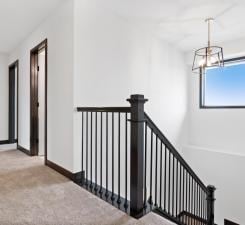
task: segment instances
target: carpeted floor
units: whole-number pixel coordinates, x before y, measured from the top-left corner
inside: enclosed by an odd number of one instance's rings
[[[139,220],[134,219],[86,191],[64,177],[55,171],[43,165],[43,159],[39,157],[30,157],[16,150],[0,152],[0,225],[127,225],[131,224],[140,225],[158,225],[156,224],[170,225],[171,223],[156,215],[151,213]]]

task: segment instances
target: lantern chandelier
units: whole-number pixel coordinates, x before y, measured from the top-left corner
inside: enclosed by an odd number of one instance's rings
[[[211,33],[210,24],[215,20],[212,18],[208,18],[204,21],[208,24],[208,46],[206,47],[201,48],[195,51],[195,54],[193,64],[192,71],[197,72],[201,72],[206,69],[204,68],[213,67],[220,67],[224,66],[223,50],[222,47],[216,46],[212,46],[211,43]]]

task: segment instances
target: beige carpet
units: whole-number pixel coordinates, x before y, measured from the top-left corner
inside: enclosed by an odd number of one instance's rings
[[[136,220],[132,218],[78,186],[53,170],[43,165],[43,159],[39,157],[30,157],[18,151],[17,150],[0,152],[0,225],[127,225],[131,224],[140,225],[155,225],[160,224],[167,225],[172,224],[157,215],[151,213],[144,217],[140,220]]]

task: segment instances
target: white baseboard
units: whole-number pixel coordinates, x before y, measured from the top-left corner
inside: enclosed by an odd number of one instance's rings
[[[0,145],[0,153],[1,151],[12,150],[17,149],[17,144],[7,144],[5,145]]]

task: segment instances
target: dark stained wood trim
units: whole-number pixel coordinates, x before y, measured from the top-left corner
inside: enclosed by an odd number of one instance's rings
[[[10,142],[6,144],[10,144],[15,143],[17,142],[17,146],[18,144],[18,133],[19,121],[19,117],[18,119],[19,115],[19,61],[18,59],[12,63],[8,66],[8,75],[10,75],[10,69],[14,67],[14,68],[16,67],[17,68],[17,72],[16,76],[17,78],[16,82],[17,88],[17,94],[16,92],[17,98],[17,106],[16,110],[17,116],[16,126],[17,132],[16,131],[17,136],[15,140],[15,141],[8,141]]]
[[[64,176],[71,180],[73,180],[74,176],[75,175],[71,172],[62,167],[51,161],[47,160],[46,163],[47,166],[53,169]]]
[[[31,155],[30,152],[30,151],[19,145],[17,145],[17,149],[29,156]]]
[[[12,144],[17,143],[17,139],[16,138],[14,142],[10,142],[9,140],[2,140],[0,141],[0,145]]]
[[[0,145],[10,144],[9,140],[2,140],[1,142],[0,140]]]
[[[45,165],[47,165],[47,84],[48,62],[48,40],[46,39],[43,41],[32,49],[31,48],[30,55],[30,96],[32,96],[33,89],[32,88],[32,82],[33,72],[32,68],[33,66],[32,62],[32,58],[36,56],[40,50],[45,49],[45,155]],[[32,154],[33,156],[38,154],[38,151],[34,149],[33,150],[32,143],[32,125],[33,107],[34,103],[32,97],[30,100],[30,143],[31,156]],[[39,128],[35,127],[33,128],[37,129]]]
[[[226,219],[224,221],[224,225],[239,225],[239,224],[232,222]]]
[[[205,105],[205,88],[203,87],[203,83],[202,79],[204,79],[205,74],[201,73],[203,72],[201,70],[200,72],[199,81],[200,79],[199,86],[199,108],[202,109],[244,109],[245,107],[245,105],[225,106],[209,106]],[[226,59],[223,61],[224,65],[234,62],[244,61],[245,60],[245,56],[241,56],[243,57],[232,58]]]

